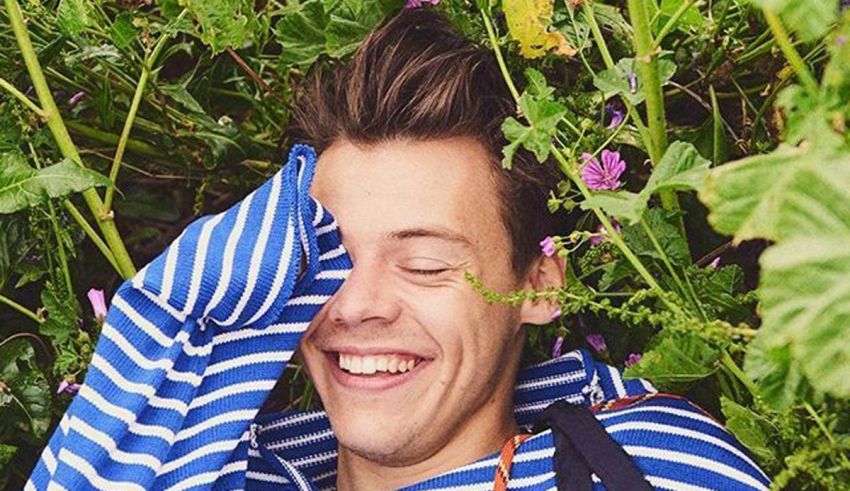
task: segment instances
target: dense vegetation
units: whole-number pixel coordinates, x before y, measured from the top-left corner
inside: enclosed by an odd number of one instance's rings
[[[280,166],[289,103],[309,71],[345,60],[372,26],[401,8],[434,8],[448,13],[466,36],[494,50],[517,100],[517,115],[503,122],[505,167],[520,145],[563,171],[564,179],[549,207],[572,212],[578,226],[570,236],[541,238],[543,252],[561,256],[568,264],[567,288],[542,294],[558,298],[562,313],[546,328],[529,331],[533,355],[542,359],[562,350],[585,345],[632,376],[647,377],[663,390],[684,393],[723,420],[775,480],[775,489],[812,490],[850,489],[850,165],[850,14],[838,0],[560,0],[407,0],[293,0],[288,2],[236,0],[6,0],[0,14],[0,349],[0,487],[20,488],[57,421],[83,380],[106,308],[96,289],[110,292],[160,251],[195,217],[224,209],[271,175]],[[287,373],[290,404],[310,405],[311,393],[296,362]],[[534,292],[494,293],[471,276],[470,283],[493,301],[516,302]]]

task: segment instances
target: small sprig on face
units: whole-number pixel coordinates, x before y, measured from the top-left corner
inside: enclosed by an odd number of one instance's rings
[[[618,188],[622,185],[620,178],[623,173],[626,169],[626,162],[621,159],[619,152],[613,152],[606,149],[601,152],[601,162],[588,153],[581,154],[584,164],[581,169],[581,178],[590,190],[614,190]]]

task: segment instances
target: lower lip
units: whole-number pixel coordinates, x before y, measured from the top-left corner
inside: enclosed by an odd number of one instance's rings
[[[418,375],[430,361],[424,360],[420,361],[413,369],[403,373],[362,376],[350,374],[339,367],[337,353],[326,353],[332,373],[336,381],[341,385],[348,388],[371,391],[382,391],[397,387],[406,383]]]

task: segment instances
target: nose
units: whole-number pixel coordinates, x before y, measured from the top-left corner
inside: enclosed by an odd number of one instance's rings
[[[397,296],[386,276],[385,266],[378,261],[373,260],[368,262],[361,261],[356,263],[341,287],[329,301],[327,318],[335,325],[352,328],[372,323],[380,325],[389,324],[397,319],[401,310]]]

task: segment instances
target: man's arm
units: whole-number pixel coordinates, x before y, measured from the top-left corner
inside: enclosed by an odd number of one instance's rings
[[[246,198],[223,213],[202,218],[192,223],[165,251],[130,280],[123,283],[114,296],[83,385],[52,436],[27,485],[28,489],[148,489],[214,482],[220,475],[244,466],[248,436],[248,427],[290,358],[313,315],[339,286],[351,265],[338,237],[334,220],[308,193],[316,157],[311,148],[296,144],[285,167]]]

